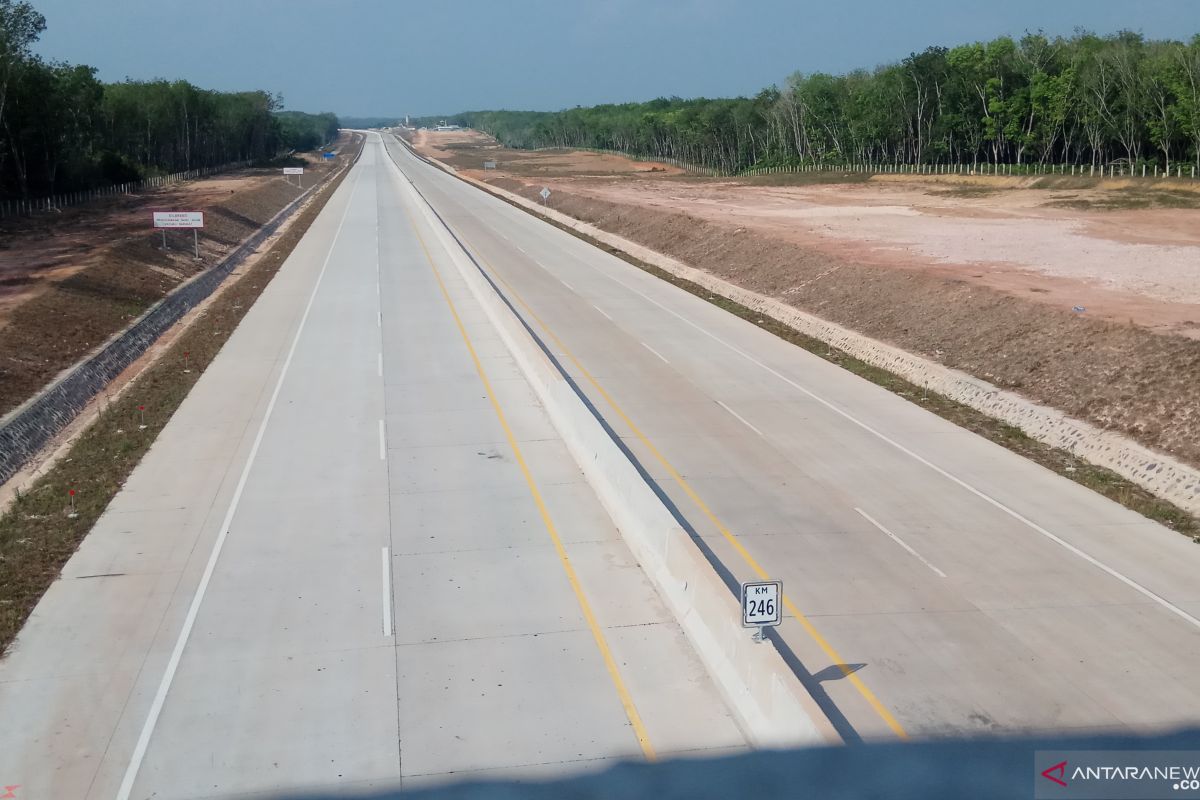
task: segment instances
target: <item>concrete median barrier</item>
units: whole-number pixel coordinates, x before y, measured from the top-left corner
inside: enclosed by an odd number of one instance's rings
[[[842,741],[831,723],[772,644],[753,642],[750,631],[742,627],[739,603],[674,516],[526,326],[479,265],[474,262],[429,205],[401,172],[404,187],[505,343],[569,449],[630,548],[681,625],[712,677],[721,689],[749,739],[759,748],[836,743]]]

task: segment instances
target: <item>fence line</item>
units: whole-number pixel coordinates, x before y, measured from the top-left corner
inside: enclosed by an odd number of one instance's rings
[[[1166,170],[1156,165],[1152,169],[1143,164],[1138,168],[1128,165],[1091,165],[1031,163],[1027,164],[999,164],[987,162],[969,163],[936,163],[914,164],[898,162],[863,162],[833,163],[813,162],[798,164],[755,167],[734,171],[710,164],[702,164],[669,157],[661,157],[626,151],[602,148],[553,146],[530,149],[534,151],[576,150],[658,161],[703,175],[714,176],[816,173],[834,171],[879,174],[946,174],[969,175],[1037,176],[1135,177],[1153,179],[1197,179],[1196,165],[1185,166],[1177,164]]]
[[[631,158],[657,161],[681,168],[687,171],[714,177],[732,175],[729,171],[719,167],[687,161],[671,157],[659,157],[612,149],[585,147],[566,147],[555,146],[551,147],[530,148],[534,151],[569,150],[583,151],[621,156]]]
[[[1168,171],[1155,166],[1152,171],[1145,164],[1138,169],[1129,165],[1019,164],[997,164],[981,162],[976,164],[934,163],[924,164],[890,163],[865,163],[831,164],[816,163],[748,168],[741,175],[792,174],[835,171],[880,174],[931,174],[986,175],[1029,177],[1037,176],[1124,177],[1154,179],[1198,179],[1196,166],[1173,165]]]
[[[53,211],[72,206],[84,204],[102,198],[125,194],[131,194],[140,190],[153,189],[186,180],[192,180],[221,172],[248,167],[253,161],[246,160],[148,178],[139,181],[116,184],[96,189],[52,195],[45,197],[27,200],[12,200],[0,201],[0,219],[18,215],[31,216],[36,213]]]

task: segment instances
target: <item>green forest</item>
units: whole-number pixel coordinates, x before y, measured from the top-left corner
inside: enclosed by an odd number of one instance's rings
[[[26,198],[91,188],[162,174],[236,162],[270,159],[287,150],[307,150],[334,139],[339,125],[336,115],[280,111],[281,99],[265,91],[222,92],[203,89],[182,80],[100,82],[93,67],[43,60],[31,51],[45,27],[45,19],[30,3],[17,0],[0,0],[0,197]]]
[[[1067,38],[1031,33],[1017,39],[1006,37],[949,48],[933,46],[893,63],[840,75],[821,73],[793,74],[782,88],[773,86],[750,98],[712,99],[661,98],[647,102],[579,107],[557,112],[481,111],[448,116],[450,122],[483,130],[511,147],[578,147],[608,149],[654,158],[672,158],[729,172],[756,167],[809,164],[1065,164],[1175,167],[1184,163],[1200,166],[1200,34],[1187,41],[1151,41],[1132,31],[1103,36],[1082,32]]]

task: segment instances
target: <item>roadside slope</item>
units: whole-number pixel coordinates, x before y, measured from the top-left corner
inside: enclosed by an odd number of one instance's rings
[[[1190,389],[1200,372],[1200,340],[1189,334],[1200,322],[1194,265],[1200,258],[1197,236],[1200,196],[1194,183],[1112,180],[941,176],[927,180],[862,174],[774,175],[739,180],[657,176],[630,159],[624,172],[601,168],[588,153],[506,151],[469,139],[439,146],[433,133],[424,131],[421,150],[456,168],[461,176],[513,192],[542,207],[541,186],[552,188],[549,207],[749,290],[956,369],[1200,467],[1200,413]],[[484,154],[500,159],[496,171],[479,169]]]
[[[1155,502],[1151,492],[1195,514],[1200,505],[1200,437],[1192,386],[1200,370],[1200,340],[1063,312],[964,280],[853,263],[726,222],[687,216],[653,202],[612,203],[593,196],[555,190],[551,209],[536,194],[542,183],[526,178],[486,178],[491,191],[514,192],[535,213],[562,214],[569,228],[578,220],[616,238],[608,244],[688,280],[700,282],[711,295],[723,295],[849,353],[878,369],[890,370],[914,385],[897,387],[903,393],[932,390],[996,418],[1042,443],[1067,450],[1060,453],[1042,452],[997,428],[992,437],[1161,521],[1191,533],[1196,520]],[[487,176],[472,169],[458,171],[462,178],[474,181]],[[949,408],[946,415],[978,428],[968,417]],[[639,182],[631,182],[629,197],[637,197]],[[1104,472],[1088,471],[1087,458]],[[1011,393],[1010,400],[996,399],[1001,390]],[[455,150],[454,163],[470,158]]]
[[[179,184],[130,196],[118,196],[53,214],[8,220],[0,230],[0,251],[6,255],[0,274],[0,416],[13,409],[185,281],[217,263],[302,192],[295,182],[287,183],[277,169],[260,168]],[[194,259],[192,231],[167,231],[168,250],[163,251],[163,233],[151,228],[150,211],[166,209],[204,210],[206,227],[199,232],[200,259]],[[309,187],[337,168],[339,163],[309,163]],[[349,149],[348,137],[338,147]]]
[[[197,320],[191,321],[173,343],[118,401],[107,405],[54,466],[19,495],[0,521],[0,651],[8,647],[33,607],[111,501],[208,366],[345,177],[345,171],[331,181],[245,273],[235,278]]]

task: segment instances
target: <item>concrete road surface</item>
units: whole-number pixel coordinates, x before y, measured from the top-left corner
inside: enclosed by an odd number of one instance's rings
[[[700,300],[417,159],[391,137],[390,154],[550,349],[690,526],[731,583],[767,576],[784,580],[788,616],[780,632],[797,668],[847,739],[986,733],[1163,729],[1200,721],[1200,547],[1184,538]]]
[[[1200,547],[624,263],[418,160],[389,136],[371,135],[362,158],[41,603],[0,669],[0,783],[21,798],[202,798],[284,790],[419,786],[467,775],[536,777],[585,770],[614,759],[741,750],[746,741],[701,665],[617,533],[419,208],[428,202],[601,415],[731,587],[758,576],[784,580],[787,616],[776,643],[847,740],[991,732],[1159,729],[1196,721],[1200,707]]]
[[[0,670],[0,782],[22,800],[93,798],[206,798],[291,790],[421,786],[464,776],[543,777],[593,769],[614,759],[744,750],[745,739],[694,653],[620,538],[489,324],[422,219],[376,135],[352,171],[37,608]]]

